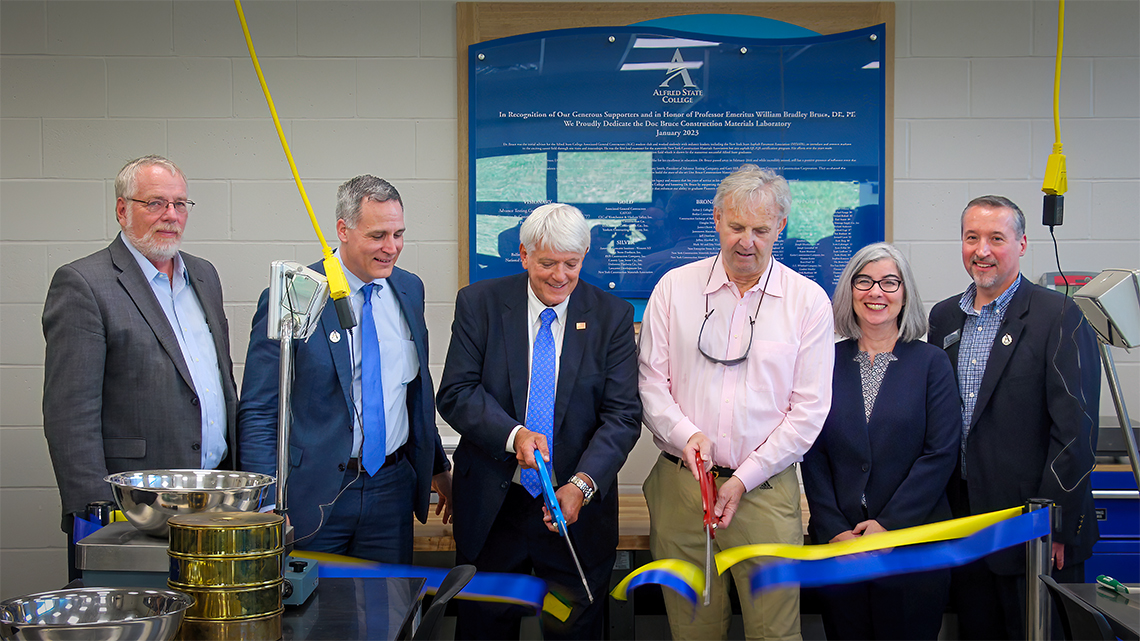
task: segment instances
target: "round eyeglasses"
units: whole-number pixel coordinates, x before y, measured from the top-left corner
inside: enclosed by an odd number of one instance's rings
[[[169,201],[162,199],[158,199],[146,201],[133,198],[128,198],[130,201],[142,204],[147,211],[153,214],[157,214],[164,213],[168,207],[173,206],[176,212],[180,214],[188,214],[192,209],[195,203],[189,200],[173,201]]]
[[[902,281],[894,277],[887,277],[879,280],[875,280],[866,275],[859,275],[854,278],[851,285],[856,289],[862,291],[869,291],[877,284],[884,293],[893,293],[898,291],[902,285]]]
[[[750,352],[754,335],[754,327],[758,313],[764,299],[773,268],[771,256],[769,259],[769,265],[767,274],[756,309],[748,319],[750,333],[748,343],[742,355],[736,358],[726,359],[718,359],[708,354],[703,347],[703,332],[710,316],[714,313],[715,309],[709,309],[708,294],[705,295],[705,315],[697,338],[697,348],[701,355],[713,363],[728,366],[738,365],[746,360]],[[706,281],[706,287],[711,280],[711,276],[718,260],[714,259],[713,267]]]

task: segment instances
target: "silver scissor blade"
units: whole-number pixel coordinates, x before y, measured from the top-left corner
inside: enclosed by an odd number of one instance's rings
[[[703,595],[704,599],[704,606],[710,605],[711,599],[712,567],[713,558],[712,549],[712,539],[710,526],[706,525],[706,548],[705,571],[705,583]]]
[[[590,603],[592,604],[594,600],[582,567],[576,554],[575,549],[567,533],[564,537],[568,546],[570,553],[575,564]]]

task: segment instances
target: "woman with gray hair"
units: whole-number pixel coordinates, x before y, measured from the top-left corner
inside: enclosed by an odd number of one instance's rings
[[[842,541],[951,518],[945,489],[956,462],[961,425],[958,386],[946,352],[921,340],[927,329],[926,317],[908,261],[894,246],[880,242],[857,251],[839,278],[833,302],[836,332],[846,339],[836,344],[832,406],[818,439],[803,460],[802,474],[810,511],[809,535],[816,544]],[[827,639],[937,639],[948,595],[949,570],[938,570],[819,589]]]

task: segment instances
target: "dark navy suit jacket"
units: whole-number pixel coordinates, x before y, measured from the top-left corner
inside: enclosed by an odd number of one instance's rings
[[[815,543],[827,543],[837,534],[849,530],[863,520],[874,519],[889,531],[948,519],[951,515],[945,489],[959,452],[961,409],[957,383],[944,351],[919,341],[896,343],[893,352],[897,359],[887,367],[870,419],[866,420],[859,364],[854,360],[858,350],[857,341],[847,340],[837,343],[831,409],[818,438],[803,460],[802,475],[810,510],[809,534]],[[860,498],[865,495],[867,502],[865,513]]]
[[[349,356],[350,335],[341,328],[331,299],[323,309],[317,331],[306,341],[294,341],[294,384],[292,392],[293,419],[289,451],[291,471],[287,488],[289,516],[299,539],[315,531],[320,521],[319,505],[333,501],[340,488],[353,443],[352,363]],[[424,288],[418,276],[396,267],[388,279],[411,332],[419,360],[419,376],[406,386],[409,415],[409,435],[404,450],[416,473],[414,505],[417,519],[426,521],[432,475],[449,469],[435,422],[433,388],[428,366],[427,330],[424,318]],[[276,462],[280,343],[267,338],[268,290],[262,292],[253,321],[238,414],[241,469],[276,476]],[[319,262],[309,267],[323,274],[323,267]],[[330,342],[332,332],[340,334],[338,342]]]
[[[462,437],[454,456],[454,535],[458,549],[469,559],[476,559],[506,497],[517,465],[515,455],[504,450],[512,428],[524,423],[529,381],[528,353],[527,273],[472,283],[458,293],[450,345],[437,399],[440,414]],[[577,472],[585,472],[595,481],[597,493],[570,528],[585,562],[613,554],[617,543],[617,474],[640,434],[641,405],[637,389],[637,361],[631,304],[580,280],[569,299],[555,398],[553,461],[556,487]]]
[[[993,343],[978,395],[966,444],[967,485],[970,510],[976,514],[1023,505],[1030,498],[1049,498],[1061,506],[1061,525],[1053,530],[1053,541],[1066,543],[1066,565],[1087,560],[1099,535],[1088,476],[1094,464],[1099,416],[1100,364],[1096,335],[1075,303],[1063,295],[1023,279],[1011,301]],[[930,313],[929,343],[945,349],[956,372],[960,342],[949,337],[962,329],[966,316],[958,304],[961,294],[938,303]],[[991,570],[1002,575],[1024,572],[1024,552],[1018,547],[986,557]],[[948,491],[952,507],[959,509],[960,470],[956,470]]]

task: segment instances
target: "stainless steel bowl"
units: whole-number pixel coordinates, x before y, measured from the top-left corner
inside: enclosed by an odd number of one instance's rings
[[[178,591],[141,588],[80,588],[47,592],[9,599],[0,603],[0,638],[21,640],[73,641],[97,639],[140,640],[145,639],[172,640],[177,632],[187,609],[194,605],[194,598]]]
[[[103,479],[111,484],[115,499],[127,520],[141,531],[152,536],[165,537],[169,534],[167,521],[173,516],[201,512],[239,512],[254,511],[260,508],[274,481],[272,477],[256,473],[187,469],[183,470],[152,470],[128,472],[109,475]]]

